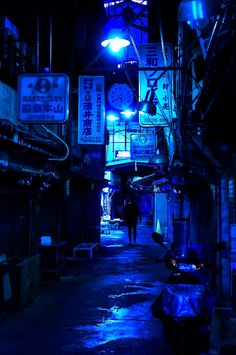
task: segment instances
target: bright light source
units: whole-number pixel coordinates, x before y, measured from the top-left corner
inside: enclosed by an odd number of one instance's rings
[[[125,111],[120,112],[121,114],[125,116],[126,119],[129,119],[133,117],[135,113],[135,111],[127,110]]]
[[[117,114],[113,113],[108,113],[107,118],[107,120],[111,122],[115,122],[115,121],[119,120],[119,116]]]
[[[128,37],[127,31],[127,27],[122,17],[120,16],[116,16],[118,17],[111,18],[108,20],[104,27],[104,38],[101,43],[102,46],[109,49],[114,53],[118,53],[121,49],[126,47],[130,45],[130,41]]]
[[[131,156],[130,151],[124,150],[117,150],[116,153],[116,158],[129,159],[130,159]]]
[[[130,41],[126,39],[118,38],[120,37],[117,37],[113,38],[107,39],[101,42],[101,46],[109,48],[113,53],[118,53],[121,49],[126,47],[130,45]]]

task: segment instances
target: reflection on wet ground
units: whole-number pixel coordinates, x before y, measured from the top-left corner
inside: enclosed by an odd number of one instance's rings
[[[164,252],[151,238],[152,226],[141,224],[138,229],[138,245],[128,245],[128,240],[126,227],[112,231],[110,235],[102,235],[100,247],[92,260],[84,259],[68,262],[66,272],[57,280],[50,280],[44,281],[41,294],[30,306],[20,312],[1,315],[0,323],[0,355],[9,354],[13,355],[82,354],[154,355],[159,354],[172,355],[173,351],[167,341],[161,320],[152,317],[151,306],[165,283],[169,274],[163,262]],[[156,263],[157,258],[160,262]]]

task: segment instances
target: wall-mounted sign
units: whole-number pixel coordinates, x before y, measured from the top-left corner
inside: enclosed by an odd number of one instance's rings
[[[168,43],[165,44],[165,52],[166,60],[164,60],[163,55],[162,47],[160,43],[151,43],[139,46],[139,51],[141,60],[139,62],[139,95],[143,101],[149,88],[154,88],[155,90],[154,104],[156,105],[156,115],[151,115],[147,113],[139,113],[139,121],[140,125],[145,127],[154,126],[167,126],[171,119],[176,116],[174,107],[173,92],[173,70],[168,70],[164,71],[163,68],[171,66],[173,61],[172,44]]]
[[[34,74],[21,74],[18,78],[17,107],[18,119],[25,123],[62,123],[68,119],[69,111],[69,78],[64,74],[55,74],[57,73],[49,74],[38,73]]]
[[[105,140],[105,91],[104,76],[79,76],[78,105],[78,144],[104,144]]]
[[[130,156],[130,151],[124,150],[116,150],[115,153],[115,157],[118,159],[130,159],[131,155]]]
[[[151,156],[156,153],[157,145],[157,139],[156,134],[144,134],[140,133],[142,134],[131,134],[130,139],[131,145],[130,149],[131,153],[131,160],[140,161],[148,161]]]

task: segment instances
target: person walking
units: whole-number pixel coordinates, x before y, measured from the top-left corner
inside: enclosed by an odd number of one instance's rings
[[[124,208],[124,220],[127,224],[128,228],[128,232],[129,242],[130,244],[135,243],[136,243],[137,227],[138,218],[140,221],[140,223],[142,223],[142,219],[140,210],[133,198],[131,198],[127,205]]]

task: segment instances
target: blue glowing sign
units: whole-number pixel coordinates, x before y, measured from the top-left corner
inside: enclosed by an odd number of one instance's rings
[[[163,71],[163,68],[171,66],[173,59],[173,53],[172,44],[168,43],[165,44],[165,48],[164,55],[161,43],[148,43],[150,44],[141,45],[139,49],[140,56],[139,67],[144,68],[144,70],[139,70],[139,95],[143,101],[148,90],[152,88],[155,90],[154,104],[156,105],[156,115],[151,115],[147,113],[139,113],[139,122],[142,127],[162,126],[168,126],[173,117],[176,117],[174,100],[173,95],[173,71],[169,70]]]
[[[156,153],[157,140],[156,135],[157,134],[131,134],[130,138],[131,142],[131,148],[130,146],[131,156],[131,160],[140,161],[148,161],[152,155]]]
[[[18,89],[17,96],[18,94],[17,107],[18,119],[25,123],[62,123],[68,119],[69,111],[69,78],[64,74],[48,74],[38,73],[36,74],[21,74],[18,78]]]
[[[105,82],[103,76],[79,76],[78,89],[78,144],[104,144],[105,140]]]

